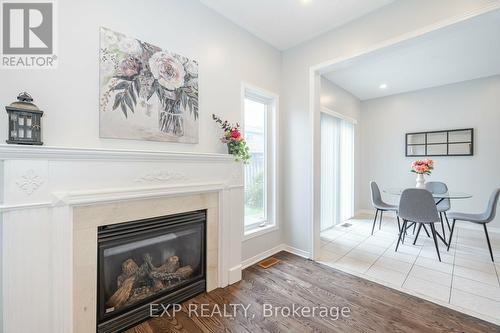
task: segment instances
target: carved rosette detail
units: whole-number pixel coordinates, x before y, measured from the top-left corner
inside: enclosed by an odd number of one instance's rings
[[[135,179],[136,182],[144,183],[159,182],[166,182],[186,180],[187,178],[185,174],[181,172],[160,171],[158,172],[154,172],[143,175]]]
[[[37,175],[35,171],[31,169],[30,169],[16,181],[17,186],[28,195],[30,195],[40,188],[44,181],[41,177]]]

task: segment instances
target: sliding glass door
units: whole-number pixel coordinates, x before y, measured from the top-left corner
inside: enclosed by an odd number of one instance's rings
[[[354,126],[353,122],[333,116],[327,113],[321,113],[321,232],[354,216],[354,205],[353,201],[354,193]]]

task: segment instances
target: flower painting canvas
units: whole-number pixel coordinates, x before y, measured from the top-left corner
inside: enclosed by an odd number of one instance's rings
[[[198,143],[199,118],[198,97],[198,66],[197,62],[175,53],[163,50],[156,46],[124,35],[101,27],[100,46],[100,137],[114,138],[180,142],[185,143]]]

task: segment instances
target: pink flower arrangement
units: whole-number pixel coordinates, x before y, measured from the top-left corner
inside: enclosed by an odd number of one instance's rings
[[[213,113],[212,117],[219,125],[223,129],[224,133],[220,140],[222,143],[227,144],[229,154],[234,155],[237,161],[241,160],[246,164],[250,158],[249,152],[249,148],[241,134],[240,130],[240,126],[237,122],[235,126],[231,124],[227,121],[224,121]]]
[[[433,169],[433,160],[429,159],[425,159],[427,160],[417,160],[411,163],[411,172],[419,174],[423,174],[430,175]]]

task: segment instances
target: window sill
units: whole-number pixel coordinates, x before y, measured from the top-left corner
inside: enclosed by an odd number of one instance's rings
[[[243,242],[253,238],[258,237],[271,232],[278,230],[278,226],[275,224],[270,224],[272,225],[267,225],[263,227],[257,227],[244,232]]]

